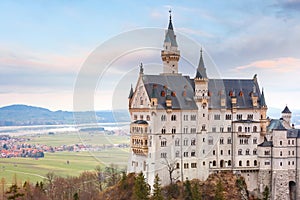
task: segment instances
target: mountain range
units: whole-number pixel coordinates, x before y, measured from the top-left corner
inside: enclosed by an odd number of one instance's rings
[[[91,111],[83,112],[57,111],[51,111],[48,109],[44,108],[25,105],[9,105],[11,106],[0,107],[0,126],[6,126],[41,125],[48,125],[67,124],[71,124],[78,123],[76,124],[91,123],[104,123],[125,122],[130,122],[129,114],[127,110],[107,111]]]
[[[72,112],[68,111],[60,111],[62,110],[55,111],[51,111],[45,108],[37,107],[26,105],[9,105],[11,106],[0,107],[0,126],[10,126],[33,125],[46,125],[69,124],[76,124],[89,123],[105,123],[126,122],[130,122],[129,114],[127,110],[101,111]],[[277,108],[268,108],[268,116],[271,118],[280,118],[282,110]],[[292,122],[299,126],[300,122],[300,110],[292,110],[293,113],[292,118]]]

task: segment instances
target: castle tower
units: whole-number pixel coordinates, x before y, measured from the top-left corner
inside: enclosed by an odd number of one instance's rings
[[[281,114],[283,115],[281,116],[285,123],[284,125],[286,125],[290,127],[292,113],[287,106],[286,106],[282,112]]]
[[[267,107],[264,95],[264,91],[262,90],[260,102],[260,109],[261,107],[260,112],[261,116],[260,118],[261,134],[263,136],[265,136],[267,131],[267,124],[268,126],[267,121],[268,123],[267,116]]]
[[[165,38],[164,42],[163,49],[161,52],[161,56],[163,63],[163,74],[178,74],[178,62],[180,58],[180,52],[178,49],[178,47],[176,39],[176,35],[175,35],[172,23],[172,20],[171,11],[169,11],[170,13],[169,25],[167,30],[166,31]]]
[[[209,97],[208,92],[208,80],[209,82],[206,72],[206,70],[203,59],[203,52],[201,48],[200,53],[200,57],[198,66],[194,80],[195,86],[195,94],[194,98],[197,104],[198,108],[198,115],[200,120],[198,121],[202,123],[203,124],[198,124],[199,129],[202,131],[206,131],[207,119],[206,121],[208,114],[208,101]]]

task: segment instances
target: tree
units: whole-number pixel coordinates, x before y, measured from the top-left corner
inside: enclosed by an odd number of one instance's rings
[[[126,189],[128,188],[127,177],[126,173],[124,172],[126,171],[122,171],[122,175],[120,183],[121,184],[121,188],[125,190]]]
[[[142,172],[140,172],[135,178],[134,186],[133,191],[134,200],[147,200],[149,199],[150,189],[149,185],[145,182],[145,180],[144,176]]]
[[[7,192],[6,191],[7,196],[7,199],[13,199],[11,200],[19,199],[19,198],[24,196],[24,195],[21,191],[20,193],[20,188],[15,184],[14,184],[10,187],[9,188]]]
[[[162,200],[164,199],[162,195],[161,186],[160,181],[161,181],[157,173],[154,180],[153,191],[153,193],[152,200]]]
[[[223,190],[224,192],[224,190],[221,180],[219,180],[216,186],[216,189],[215,200],[224,200]]]
[[[102,168],[100,167],[102,166],[97,165],[95,169],[97,176],[97,183],[99,187],[99,191],[102,191],[104,186],[105,178],[105,174]]]
[[[198,181],[197,183],[196,180],[192,185],[192,196],[193,198],[191,199],[196,200],[202,200],[202,198],[201,194],[199,190],[200,186]]]
[[[167,166],[167,169],[169,173],[170,184],[172,185],[173,184],[173,180],[177,180],[178,178],[179,177],[173,178],[173,173],[177,168],[176,164],[176,160],[170,161],[166,158],[164,162],[162,163]]]
[[[270,191],[268,186],[265,186],[263,193],[263,200],[268,200],[270,197]]]
[[[193,199],[192,195],[191,184],[189,180],[187,179],[184,183],[184,199],[187,200],[191,200]]]

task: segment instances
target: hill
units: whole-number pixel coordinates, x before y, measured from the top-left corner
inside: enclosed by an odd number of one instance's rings
[[[101,111],[91,112],[93,111],[85,112],[78,112],[60,111],[62,110],[56,111],[51,111],[45,108],[31,106],[25,105],[11,105],[0,108],[0,126],[9,126],[32,125],[46,125],[69,124],[80,123],[113,122],[125,122],[129,121],[129,116],[127,111]]]

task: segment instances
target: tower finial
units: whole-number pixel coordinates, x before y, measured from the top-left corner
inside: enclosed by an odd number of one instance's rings
[[[140,74],[143,74],[143,70],[144,72],[142,61],[140,64]]]
[[[170,7],[169,12],[170,22],[172,19],[172,17],[171,12],[172,12]]]

